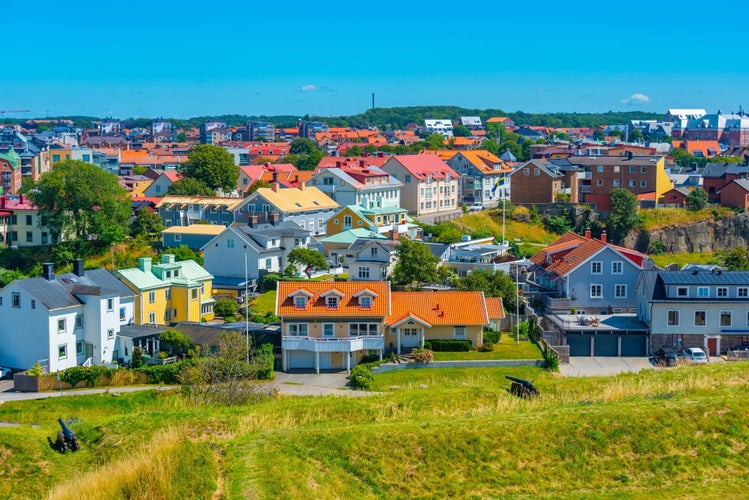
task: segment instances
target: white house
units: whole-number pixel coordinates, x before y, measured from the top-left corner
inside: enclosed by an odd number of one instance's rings
[[[38,361],[51,372],[62,370],[82,364],[106,364],[112,362],[116,339],[122,325],[132,324],[134,317],[134,293],[108,271],[104,269],[84,271],[82,259],[74,262],[74,271],[56,277],[52,263],[43,263],[43,276],[13,281],[0,291],[0,308],[3,320],[0,324],[0,365],[18,369],[28,369]]]
[[[453,127],[452,122],[448,119],[425,119],[425,129],[428,134],[437,133],[442,135],[447,138],[451,138],[453,135]]]

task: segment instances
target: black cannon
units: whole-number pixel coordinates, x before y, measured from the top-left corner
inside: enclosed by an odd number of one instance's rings
[[[510,390],[512,394],[522,398],[527,399],[538,396],[540,394],[537,388],[533,384],[532,382],[522,379],[510,376],[505,377],[513,382],[512,383]]]
[[[62,429],[57,431],[57,441],[51,446],[61,453],[65,453],[68,451],[78,451],[79,447],[75,434],[65,423],[62,419],[57,419]]]

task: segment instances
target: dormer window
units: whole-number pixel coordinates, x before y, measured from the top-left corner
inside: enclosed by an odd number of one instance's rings
[[[372,297],[370,296],[363,296],[359,297],[359,303],[362,308],[371,308],[372,304]]]
[[[307,301],[307,297],[302,295],[299,295],[294,297],[294,307],[302,309],[306,307]]]
[[[337,296],[328,296],[326,299],[326,304],[327,308],[332,309],[338,309],[339,299]]]

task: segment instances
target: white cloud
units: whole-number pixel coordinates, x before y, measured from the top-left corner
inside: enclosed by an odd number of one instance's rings
[[[624,104],[630,104],[632,105],[649,103],[650,99],[647,95],[642,94],[636,93],[621,101]]]
[[[304,85],[300,87],[300,91],[304,92],[315,91],[319,90],[319,87],[315,85],[311,84],[307,84],[309,85]]]

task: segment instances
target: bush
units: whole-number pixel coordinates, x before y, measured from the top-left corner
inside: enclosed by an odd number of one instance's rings
[[[276,282],[282,277],[277,273],[268,273],[263,276],[261,280],[260,286],[263,291],[267,291],[276,290]]]
[[[257,364],[257,378],[266,380],[273,378],[274,364],[273,345],[269,343],[266,343],[259,346],[254,353],[254,357]]]
[[[479,352],[492,352],[494,349],[494,343],[490,342],[484,342],[478,349]]]
[[[499,343],[501,338],[501,332],[497,331],[493,331],[489,330],[491,331],[485,331],[483,334],[483,338],[485,343],[488,342],[495,344]]]
[[[429,349],[425,348],[426,349],[415,349],[412,353],[414,361],[419,362],[425,362],[424,363],[433,361],[433,351]]]
[[[98,385],[102,376],[111,376],[112,370],[104,366],[93,366],[89,367],[79,366],[71,367],[60,374],[60,380],[69,384],[74,387],[81,382],[85,382],[88,387],[93,387]]]
[[[41,366],[37,360],[31,369],[27,370],[26,374],[29,376],[35,376],[39,377],[43,374]]]
[[[167,384],[172,385],[180,383],[178,375],[183,365],[182,361],[176,363],[145,366],[137,370],[147,375],[149,383],[154,384]]]
[[[352,388],[359,390],[369,390],[374,381],[374,376],[369,367],[362,365],[357,365],[351,370],[350,381]]]
[[[425,349],[437,352],[469,352],[471,349],[471,341],[469,340],[434,339],[432,340],[425,341],[424,345]]]
[[[229,299],[224,299],[216,302],[214,306],[214,313],[219,316],[224,318],[228,317],[232,317],[236,315],[238,308],[236,301]]]

